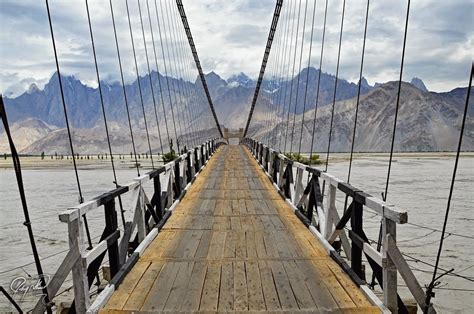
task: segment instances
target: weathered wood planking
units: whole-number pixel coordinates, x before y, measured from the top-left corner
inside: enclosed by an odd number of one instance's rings
[[[351,280],[327,254],[323,247],[294,214],[290,207],[281,198],[248,151],[240,146],[227,146],[219,149],[198,177],[183,200],[175,209],[169,220],[113,295],[102,312],[118,313],[132,311],[183,311],[187,312],[208,311],[270,311],[318,313],[326,312],[375,313],[381,312],[368,301]]]

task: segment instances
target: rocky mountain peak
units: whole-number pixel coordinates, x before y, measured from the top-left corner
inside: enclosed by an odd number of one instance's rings
[[[428,92],[428,90],[424,83],[421,79],[414,77],[410,82],[410,84],[423,91]]]
[[[232,75],[229,79],[228,77],[227,82],[231,87],[241,86],[245,87],[250,88],[255,86],[255,81],[253,80],[243,72],[238,73],[240,74]]]

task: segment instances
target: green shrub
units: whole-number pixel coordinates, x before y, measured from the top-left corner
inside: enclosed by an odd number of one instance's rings
[[[176,159],[177,157],[177,156],[174,150],[171,150],[170,152],[163,154],[162,158],[164,163],[167,163],[172,161]]]
[[[285,153],[285,156],[289,159],[303,164],[310,165],[317,165],[321,163],[321,162],[319,159],[319,155],[315,154],[312,155],[311,158],[305,157],[303,156],[299,153]]]

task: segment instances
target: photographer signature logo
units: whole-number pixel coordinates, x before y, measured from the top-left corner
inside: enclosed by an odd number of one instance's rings
[[[20,302],[24,299],[27,294],[30,294],[44,296],[43,289],[46,288],[50,281],[50,276],[46,274],[41,275],[43,276],[28,277],[20,276],[13,279],[10,285],[10,289],[13,297],[18,297]]]

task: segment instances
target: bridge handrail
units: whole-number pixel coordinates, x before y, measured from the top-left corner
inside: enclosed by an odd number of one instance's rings
[[[74,304],[77,313],[96,312],[104,304],[119,285],[145,249],[157,235],[175,207],[183,197],[189,187],[217,148],[225,143],[216,139],[211,139],[189,150],[175,159],[160,167],[136,178],[132,181],[67,210],[59,214],[59,220],[68,224],[69,250],[47,287],[50,297],[55,296],[68,275],[72,272],[75,299]],[[86,248],[84,223],[82,217],[88,213],[102,206],[104,207],[105,227],[98,243],[92,248]],[[90,290],[93,279],[97,276],[106,253],[108,253],[111,279],[109,283],[92,304]],[[132,191],[131,209],[133,213],[131,221],[126,221],[121,235],[117,220],[117,212],[115,206],[116,197],[122,205],[120,196]],[[34,308],[33,313],[42,313],[46,310],[43,300],[39,300]],[[143,187],[149,181],[153,182],[153,194],[150,199]],[[160,179],[160,175],[164,176],[164,185]]]
[[[399,309],[406,308],[399,296],[397,290],[397,271],[399,272],[419,307],[426,313],[437,313],[432,305],[425,305],[425,294],[396,243],[396,225],[409,222],[407,212],[395,206],[373,196],[345,182],[326,172],[290,159],[286,156],[251,138],[246,138],[241,141],[246,145],[272,182],[280,194],[292,208],[297,216],[320,241],[328,253],[375,304],[385,311],[397,313]],[[382,217],[382,237],[380,251],[372,247],[363,229],[363,218],[364,206]],[[362,264],[362,254],[364,254],[383,291],[383,302],[378,298],[365,282],[365,269]],[[352,199],[350,205],[345,203],[343,215],[339,215],[336,205],[336,191],[343,192],[347,200]],[[304,172],[307,172],[308,182],[305,187],[303,183]],[[339,253],[340,246],[351,266],[346,261]],[[346,234],[345,227],[350,220],[351,228]],[[294,179],[293,168],[296,168],[296,178]],[[323,193],[327,185],[328,190],[327,194]],[[320,186],[320,180],[323,185],[322,192]]]

